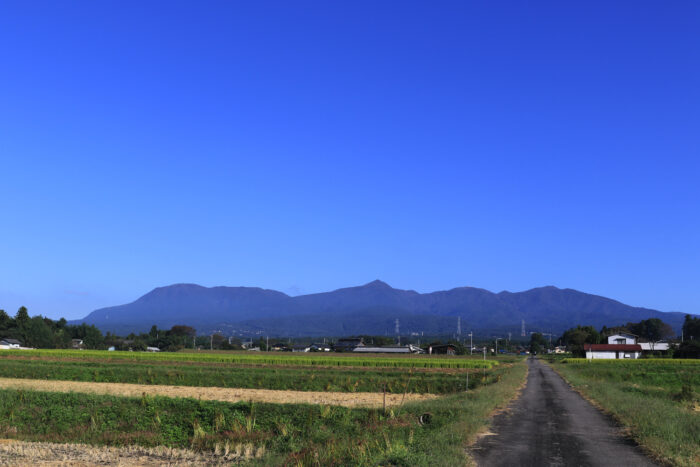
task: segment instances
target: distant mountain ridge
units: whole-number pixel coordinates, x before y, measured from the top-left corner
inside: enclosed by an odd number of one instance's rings
[[[458,316],[463,334],[473,331],[483,334],[500,334],[510,332],[516,337],[520,334],[521,320],[525,320],[527,331],[551,332],[557,334],[575,325],[614,326],[654,317],[663,319],[679,333],[685,313],[661,311],[629,306],[614,300],[573,290],[547,286],[516,293],[506,292],[495,293],[479,288],[463,287],[423,294],[410,290],[395,289],[378,279],[365,285],[339,289],[335,291],[291,297],[279,291],[252,287],[205,287],[194,284],[176,284],[155,289],[129,304],[99,309],[74,323],[94,324],[102,330],[122,334],[147,330],[154,324],[161,328],[168,328],[176,324],[188,324],[202,333],[220,331],[227,335],[250,335],[263,333],[275,336],[294,336],[372,334],[394,334],[394,319],[400,319],[401,334],[442,335],[456,333]]]

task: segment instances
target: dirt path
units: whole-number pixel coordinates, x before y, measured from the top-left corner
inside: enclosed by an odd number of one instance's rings
[[[106,383],[0,378],[0,388],[21,389],[56,392],[76,392],[137,397],[144,395],[202,399],[230,402],[249,401],[275,403],[301,403],[335,405],[350,407],[382,407],[384,394],[359,392],[355,393],[298,391],[204,387],[130,384],[126,383]],[[401,404],[403,394],[386,394],[386,406]],[[405,402],[429,399],[437,396],[428,394],[408,394],[405,395]]]
[[[471,451],[478,466],[655,466],[634,444],[623,437],[621,429],[569,387],[567,383],[548,366],[535,359],[528,359],[529,372],[526,386],[520,398],[512,404],[507,411],[495,417],[491,433],[480,440]]]

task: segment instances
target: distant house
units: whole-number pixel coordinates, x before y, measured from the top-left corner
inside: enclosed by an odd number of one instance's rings
[[[562,354],[567,352],[566,347],[564,346],[556,346],[554,349],[553,353],[558,354]]]
[[[584,344],[584,349],[587,359],[637,359],[641,356],[642,348],[639,344]]]
[[[456,355],[456,346],[449,344],[439,344],[435,345],[431,345],[426,348],[428,354],[439,354]]]
[[[81,339],[72,339],[71,343],[71,347],[74,349],[83,349],[84,347],[83,340]]]
[[[22,345],[22,343],[18,340],[10,338],[2,338],[4,339],[0,339],[0,349],[19,349]]]
[[[364,346],[356,347],[352,352],[361,353],[424,353],[423,349],[412,345],[408,345],[404,346],[390,346],[380,347]]]
[[[319,352],[329,352],[332,350],[330,345],[323,343],[315,343],[310,346],[310,351]]]
[[[292,348],[292,352],[307,352],[311,351],[311,347],[310,345],[302,344],[295,344]]]
[[[663,351],[669,350],[669,344],[666,342],[639,342],[638,336],[628,333],[621,333],[608,336],[608,345],[636,345],[640,346],[642,352]],[[636,357],[623,357],[626,358],[638,358]]]
[[[335,343],[334,347],[335,351],[340,352],[349,352],[354,351],[357,347],[364,347],[364,343],[362,338],[341,338]]]
[[[146,347],[146,351],[149,352],[160,352],[160,349],[157,347],[152,347],[148,346],[150,347]]]
[[[283,344],[274,344],[270,346],[270,350],[273,351],[285,351],[292,350]]]

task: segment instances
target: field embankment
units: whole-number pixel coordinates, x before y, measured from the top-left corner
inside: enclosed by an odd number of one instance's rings
[[[691,360],[654,359],[626,360],[603,360],[567,359],[561,362],[551,364],[573,387],[604,410],[629,429],[630,434],[649,454],[662,463],[681,466],[700,466],[700,402],[697,391],[700,386],[700,362]]]

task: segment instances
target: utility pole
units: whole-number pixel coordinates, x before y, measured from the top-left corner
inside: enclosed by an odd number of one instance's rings
[[[474,354],[473,353],[473,340],[472,342],[473,335],[473,331],[470,331],[469,335],[470,339],[470,355]]]
[[[497,356],[498,354],[498,341],[503,339],[501,338],[496,338],[495,341],[495,352]]]
[[[398,339],[398,343],[399,347],[401,345],[400,338],[400,327],[399,320],[397,317],[395,320],[395,332],[397,335]]]
[[[213,350],[213,333],[210,337],[210,350]]]
[[[266,352],[269,351],[269,336],[266,336]]]
[[[458,316],[457,325],[457,331],[458,339],[461,338],[461,317]]]

